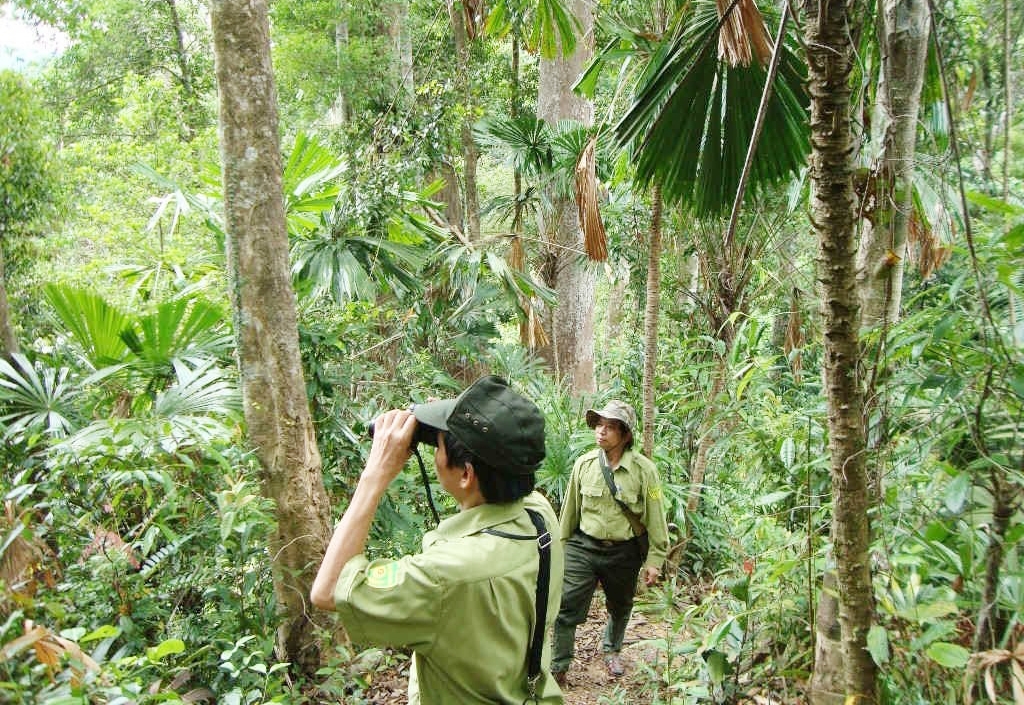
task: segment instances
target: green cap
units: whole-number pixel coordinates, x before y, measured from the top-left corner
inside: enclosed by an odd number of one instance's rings
[[[412,411],[418,422],[449,433],[477,457],[496,470],[505,474],[520,475],[533,473],[545,456],[544,417],[531,401],[511,389],[506,381],[496,376],[485,376],[475,382],[454,399],[442,400],[416,405]]]
[[[632,406],[625,402],[617,400],[610,400],[603,409],[597,410],[590,409],[586,411],[586,420],[589,427],[594,429],[601,418],[618,420],[625,425],[627,429],[631,434],[635,434],[637,419],[636,414]]]

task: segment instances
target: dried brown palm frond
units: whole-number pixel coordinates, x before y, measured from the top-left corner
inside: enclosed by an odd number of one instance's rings
[[[606,261],[608,254],[606,233],[598,206],[599,200],[596,172],[596,137],[591,137],[578,160],[575,169],[575,195],[580,227],[584,237],[584,250],[591,261]]]
[[[719,33],[718,58],[724,60],[732,67],[749,66],[755,54],[761,66],[766,66],[770,61],[772,53],[772,42],[763,18],[754,0],[722,0],[716,0],[719,17],[724,16],[734,1],[738,3],[723,24]]]
[[[45,626],[36,625],[30,620],[25,620],[23,635],[8,642],[0,649],[0,662],[13,658],[16,654],[29,647],[33,649],[37,660],[46,666],[52,680],[66,655],[72,673],[71,683],[79,686],[86,669],[99,672],[99,665],[73,641],[60,636]]]
[[[524,271],[526,258],[522,240],[518,234],[513,234],[509,250],[506,257],[506,261],[511,268],[517,271]]]
[[[801,349],[804,343],[804,337],[802,331],[802,320],[799,308],[799,295],[795,291],[792,297],[791,310],[783,346],[786,357],[791,367],[795,383],[799,385],[801,381],[802,365]]]
[[[1024,643],[1016,645],[1013,651],[1005,649],[995,649],[971,654],[964,681],[964,702],[968,705],[972,705],[974,700],[975,680],[977,674],[981,672],[984,691],[991,703],[1006,702],[1007,690],[1011,692],[1013,705],[1024,705]],[[999,671],[1004,668],[1009,671],[1007,675],[1009,683],[999,677]]]
[[[951,248],[942,244],[932,228],[914,213],[909,220],[908,227],[908,242],[907,253],[908,259],[916,265],[923,279],[927,279],[943,264],[948,260],[952,252]]]

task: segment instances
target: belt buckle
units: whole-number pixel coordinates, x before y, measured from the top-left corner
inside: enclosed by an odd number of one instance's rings
[[[602,539],[601,541],[600,539],[600,544],[604,547],[610,547],[614,546],[616,542],[606,539]]]

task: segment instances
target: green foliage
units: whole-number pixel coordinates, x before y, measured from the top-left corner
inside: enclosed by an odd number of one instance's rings
[[[59,169],[56,153],[44,131],[46,122],[37,91],[22,75],[3,69],[0,73],[0,124],[5,125],[0,135],[0,243],[13,261],[12,249],[17,238],[41,234],[47,221],[55,217],[60,199]]]

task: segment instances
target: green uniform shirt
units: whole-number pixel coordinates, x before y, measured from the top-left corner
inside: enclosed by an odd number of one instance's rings
[[[341,619],[353,642],[410,648],[415,652],[409,686],[409,705],[484,704],[521,704],[528,695],[527,678],[528,655],[535,621],[535,601],[539,554],[537,540],[515,540],[480,532],[488,527],[512,534],[536,536],[536,530],[524,507],[539,511],[552,537],[557,535],[557,518],[547,500],[536,492],[521,500],[506,504],[484,504],[452,515],[423,537],[423,553],[395,559],[368,561],[364,554],[354,557],[344,566],[333,593]],[[564,561],[561,542],[553,540],[546,631],[554,621],[560,602]],[[550,705],[562,704],[563,698],[549,671],[549,640],[545,637],[541,677],[537,685],[538,702]]]
[[[599,449],[594,449],[580,457],[574,465],[565,495],[560,522],[562,540],[568,540],[577,529],[597,539],[621,541],[631,539],[634,534],[628,519],[613,498],[603,475],[598,456]],[[641,454],[627,449],[612,474],[620,498],[637,516],[646,529],[649,537],[649,549],[645,565],[660,569],[668,551],[668,531],[659,476],[653,462]]]

